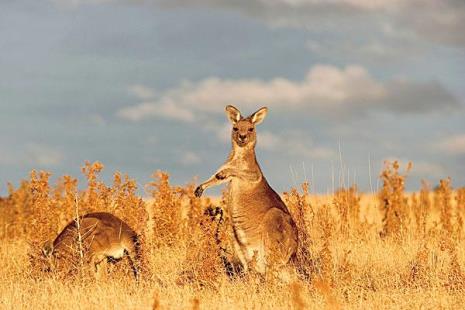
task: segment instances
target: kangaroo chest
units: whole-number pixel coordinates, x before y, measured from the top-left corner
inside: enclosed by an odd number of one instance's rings
[[[255,158],[255,154],[246,150],[236,149],[229,162],[230,166],[239,171],[239,176],[231,180],[230,189],[230,209],[234,234],[239,244],[245,246],[258,243],[261,238],[261,224],[263,216],[271,205],[267,201],[266,192],[267,184],[263,177],[262,173]]]

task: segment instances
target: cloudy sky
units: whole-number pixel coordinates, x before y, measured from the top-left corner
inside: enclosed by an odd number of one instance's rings
[[[129,174],[143,185],[156,169],[169,171],[176,184],[185,184],[197,176],[203,181],[226,159],[230,146],[224,106],[231,103],[247,115],[264,105],[270,108],[268,116],[258,129],[257,156],[269,182],[280,191],[309,178],[314,191],[327,192],[340,185],[356,182],[362,190],[376,189],[377,177],[385,159],[397,159],[414,164],[408,183],[409,190],[418,188],[422,178],[434,184],[441,178],[452,176],[454,186],[465,186],[465,2],[461,0],[187,0],[9,0],[0,3],[0,193],[5,194],[8,180],[16,185],[32,168],[49,170],[56,176],[67,174],[77,176],[85,160],[103,162],[106,167],[103,177],[107,181],[115,170]]]

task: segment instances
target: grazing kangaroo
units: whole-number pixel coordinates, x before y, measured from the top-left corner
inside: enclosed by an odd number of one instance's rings
[[[243,118],[239,110],[229,104],[226,108],[226,113],[233,126],[232,131],[232,150],[226,162],[218,169],[216,173],[195,189],[195,196],[200,197],[205,189],[230,181],[230,197],[231,201],[230,210],[234,235],[235,250],[246,272],[251,267],[260,274],[264,275],[269,267],[280,267],[288,263],[291,257],[297,252],[297,228],[286,206],[277,193],[270,187],[263,174],[257,161],[255,153],[256,137],[255,126],[262,122],[267,113],[267,108],[262,108],[248,117]]]
[[[106,272],[106,264],[108,260],[118,260],[127,256],[135,278],[139,278],[140,243],[137,234],[123,221],[114,215],[103,212],[98,213],[92,213],[81,216],[78,220],[71,221],[56,238],[53,242],[47,241],[42,250],[44,256],[50,260],[51,267],[61,265],[73,264],[76,260],[74,259],[78,255],[80,260],[91,264],[95,269],[95,274],[97,278],[101,278],[102,272]]]

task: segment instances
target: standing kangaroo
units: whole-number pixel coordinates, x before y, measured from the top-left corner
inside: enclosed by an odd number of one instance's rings
[[[78,220],[71,221],[56,238],[53,242],[47,241],[42,250],[45,257],[48,258],[52,267],[60,265],[68,268],[74,266],[66,266],[77,263],[75,259],[76,255],[80,256],[80,260],[91,264],[95,269],[96,277],[100,278],[105,271],[107,260],[110,259],[117,260],[127,256],[135,278],[139,278],[140,243],[137,234],[123,221],[110,213],[101,212],[97,213],[92,213],[81,216]]]
[[[216,173],[195,189],[195,196],[200,197],[205,189],[230,181],[230,197],[231,201],[230,210],[234,235],[234,244],[236,253],[246,272],[251,267],[260,274],[264,275],[269,267],[280,267],[288,263],[291,257],[297,252],[297,228],[286,206],[278,194],[270,187],[263,174],[257,161],[255,153],[256,137],[255,126],[262,122],[267,113],[267,108],[262,108],[248,117],[243,118],[239,110],[229,104],[226,108],[226,113],[233,126],[231,135],[232,141],[232,150],[226,162],[218,169]]]

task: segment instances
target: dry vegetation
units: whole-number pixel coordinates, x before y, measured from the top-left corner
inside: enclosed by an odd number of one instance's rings
[[[98,175],[104,166],[99,163],[86,163],[82,170],[88,181],[86,190],[78,191],[77,180],[69,176],[62,177],[54,187],[49,184],[49,173],[32,171],[29,180],[21,182],[18,188],[9,185],[9,196],[0,200],[0,308],[13,309],[31,308],[92,309],[140,309],[281,308],[312,309],[421,308],[426,309],[449,308],[463,308],[465,283],[465,249],[463,240],[465,213],[465,188],[452,189],[450,179],[442,180],[433,191],[424,183],[420,192],[407,194],[404,189],[405,173],[401,173],[398,163],[387,164],[381,176],[383,186],[377,195],[362,194],[354,187],[339,190],[331,196],[313,196],[307,183],[282,195],[298,225],[300,244],[295,264],[301,278],[287,285],[271,278],[264,280],[252,275],[241,275],[234,256],[227,210],[228,197],[225,193],[221,199],[194,198],[194,183],[183,187],[171,186],[168,174],[157,172],[145,190],[151,197],[144,200],[137,196],[136,181],[116,172],[111,187],[99,181]],[[39,249],[46,240],[51,239],[75,216],[97,210],[111,212],[127,222],[142,237],[144,277],[138,284],[131,277],[129,266],[123,261],[110,269],[106,280],[97,282],[87,273],[82,265],[73,263],[73,273],[45,272]]]

